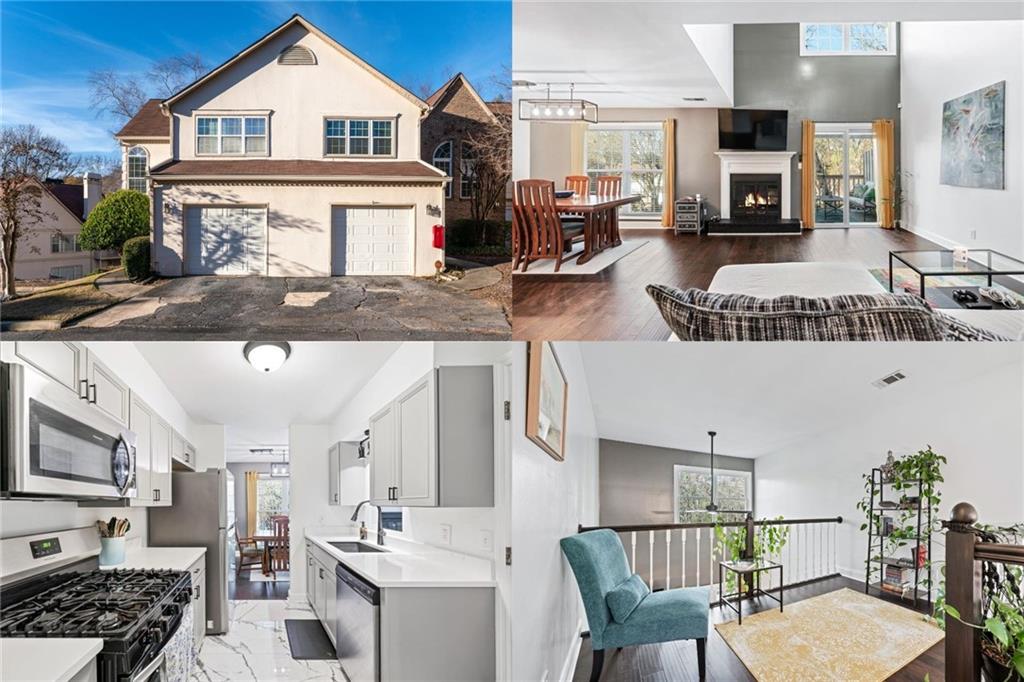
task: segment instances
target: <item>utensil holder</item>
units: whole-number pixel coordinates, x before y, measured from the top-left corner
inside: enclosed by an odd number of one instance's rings
[[[125,559],[125,550],[126,538],[122,536],[120,537],[100,537],[101,549],[98,561],[101,566],[108,566],[117,565],[123,563]]]

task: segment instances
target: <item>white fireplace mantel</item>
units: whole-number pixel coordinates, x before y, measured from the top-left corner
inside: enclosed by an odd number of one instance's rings
[[[730,175],[740,173],[765,174],[781,174],[781,213],[783,219],[793,218],[791,204],[791,180],[792,158],[796,152],[792,151],[731,151],[723,150],[714,153],[720,158],[721,170],[721,185],[720,196],[721,218],[725,220],[731,219],[730,210]]]

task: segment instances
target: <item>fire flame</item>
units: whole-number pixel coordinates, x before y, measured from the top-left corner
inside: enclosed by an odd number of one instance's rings
[[[768,204],[767,198],[763,195],[759,193],[748,193],[744,199],[744,207],[763,206]]]

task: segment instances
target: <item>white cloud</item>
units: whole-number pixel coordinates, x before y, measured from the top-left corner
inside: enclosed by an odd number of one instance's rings
[[[45,134],[52,136],[64,142],[74,153],[108,152],[115,147],[115,142],[108,128],[112,125],[109,120],[94,117],[87,105],[89,93],[85,85],[63,85],[57,83],[49,85],[30,85],[0,89],[0,118],[4,125],[33,124]]]

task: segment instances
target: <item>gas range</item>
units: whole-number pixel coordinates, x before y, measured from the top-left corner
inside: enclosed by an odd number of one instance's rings
[[[190,661],[192,638],[192,579],[187,571],[159,570],[99,570],[94,556],[83,559],[78,555],[73,562],[37,572],[16,582],[6,582],[0,592],[0,638],[62,638],[102,638],[104,643],[96,661],[99,682],[133,682],[137,680],[167,679],[169,651],[178,652],[179,643],[186,648]],[[5,549],[12,553],[18,550],[11,540],[4,540]],[[68,534],[60,533],[68,546],[72,539]]]

